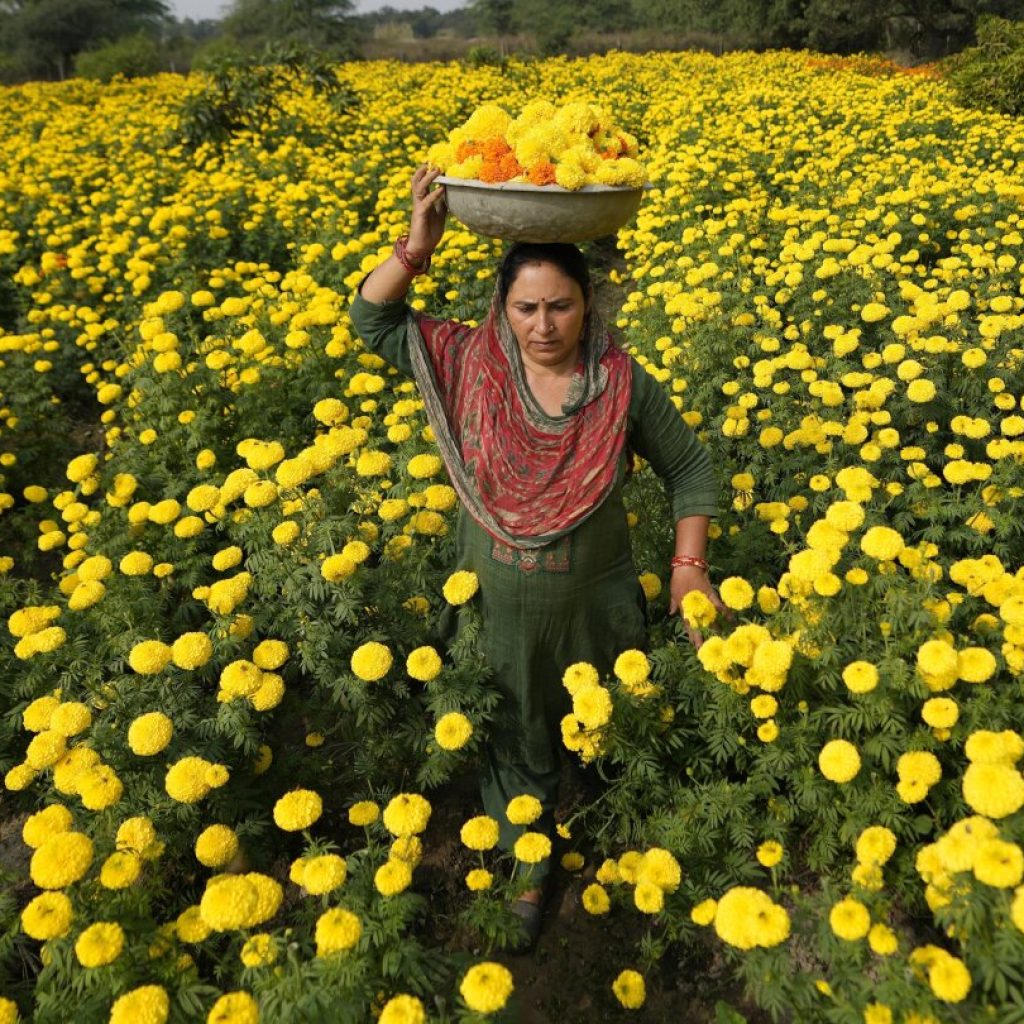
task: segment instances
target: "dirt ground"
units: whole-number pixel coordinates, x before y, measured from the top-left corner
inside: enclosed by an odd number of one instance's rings
[[[472,947],[473,936],[453,934],[440,925],[435,938],[453,951],[459,948],[503,962],[513,973],[516,989],[506,1018],[516,1024],[583,1024],[628,1022],[650,1024],[714,1024],[717,1002],[725,1003],[752,1024],[761,1024],[766,1018],[746,1002],[728,970],[719,945],[711,935],[692,947],[671,949],[656,971],[646,976],[647,1001],[639,1011],[627,1011],[620,1007],[611,990],[611,983],[622,968],[637,968],[636,949],[650,921],[630,908],[613,908],[609,914],[598,917],[587,913],[581,904],[582,891],[592,882],[601,858],[588,854],[583,870],[573,875],[556,865],[553,889],[544,914],[544,926],[536,949],[528,954],[486,953],[486,949]],[[425,858],[416,873],[435,906],[465,906],[464,876],[476,864],[475,856],[461,846],[458,833],[464,821],[480,812],[476,778],[463,777],[431,795],[433,814],[424,838]],[[563,770],[561,789],[563,796],[555,819],[564,820],[585,794],[579,776],[566,766]],[[564,850],[555,850],[556,861]]]

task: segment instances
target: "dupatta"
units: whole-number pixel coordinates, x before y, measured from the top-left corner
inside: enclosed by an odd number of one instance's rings
[[[549,416],[530,393],[519,347],[496,290],[487,319],[478,328],[416,315],[410,311],[407,319],[408,345],[412,365],[428,419],[453,486],[469,514],[495,539],[519,549],[537,549],[568,534],[599,507],[615,485],[619,459],[624,449],[632,383],[631,359],[612,340],[594,309],[587,314],[581,346],[581,361],[573,378],[560,416]]]

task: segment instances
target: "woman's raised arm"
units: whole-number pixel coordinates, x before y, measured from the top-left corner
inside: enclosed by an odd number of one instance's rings
[[[413,278],[427,269],[431,256],[444,233],[447,211],[443,185],[431,191],[431,185],[441,172],[422,164],[413,174],[412,183],[413,206],[409,233],[404,242],[400,239],[393,254],[370,273],[361,286],[360,295],[369,302],[380,303],[405,297]]]

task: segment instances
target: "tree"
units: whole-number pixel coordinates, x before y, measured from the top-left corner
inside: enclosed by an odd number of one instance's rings
[[[28,75],[65,77],[70,70],[74,57],[83,50],[130,35],[140,33],[157,34],[168,21],[170,13],[165,0],[7,0],[5,16],[0,23],[0,52],[18,61]]]
[[[354,8],[353,0],[235,0],[224,22],[224,32],[250,50],[268,42],[294,43],[317,49],[327,49],[347,55],[353,47],[354,27],[350,16]]]
[[[497,36],[499,49],[502,56],[506,53],[505,38],[516,29],[516,5],[515,0],[472,0],[471,9],[481,29],[487,33],[492,33]]]

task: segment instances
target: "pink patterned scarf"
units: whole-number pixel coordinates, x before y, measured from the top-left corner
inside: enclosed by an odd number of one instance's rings
[[[630,358],[611,340],[595,310],[588,314],[582,346],[582,361],[570,386],[561,416],[548,416],[530,393],[518,345],[496,293],[487,319],[479,328],[410,314],[407,322],[410,357],[426,412],[453,485],[468,512],[493,538],[522,549],[539,548],[569,533],[597,509],[613,488],[625,440],[632,381]]]

